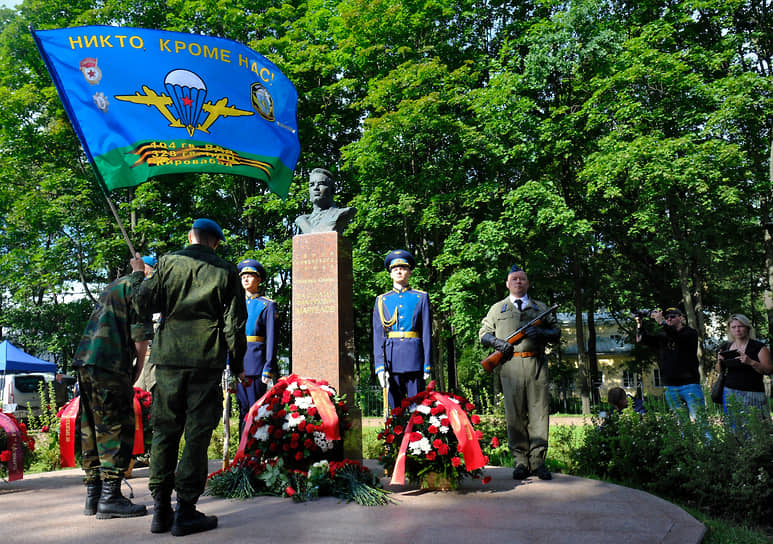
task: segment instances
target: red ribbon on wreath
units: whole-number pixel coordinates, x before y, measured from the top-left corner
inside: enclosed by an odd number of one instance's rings
[[[8,470],[8,477],[9,481],[15,481],[23,478],[23,452],[22,447],[21,432],[13,419],[4,414],[0,413],[0,426],[6,432],[8,449],[12,455],[7,462]]]
[[[131,455],[140,455],[145,453],[143,428],[142,411],[141,404],[135,392],[133,399],[133,407],[135,419],[135,429],[133,450]]]
[[[76,396],[63,407],[60,410],[59,414],[61,418],[60,423],[60,465],[62,468],[71,467],[75,467],[75,434],[76,424],[79,413],[79,408],[80,396]]]
[[[445,408],[458,443],[458,449],[464,456],[464,461],[467,472],[485,467],[485,460],[471,423],[466,413],[459,404],[446,395],[431,390],[426,397],[441,405]],[[395,485],[405,485],[405,472],[406,454],[409,443],[413,425],[410,417],[405,428],[398,455],[395,464],[390,484]]]

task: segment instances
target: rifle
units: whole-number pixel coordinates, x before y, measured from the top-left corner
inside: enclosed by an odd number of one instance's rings
[[[523,339],[525,335],[524,332],[528,327],[542,325],[542,319],[559,307],[555,304],[539,315],[518,329],[511,335],[505,339],[509,344],[514,345]],[[486,372],[492,372],[502,361],[503,355],[500,351],[496,351],[480,362]]]

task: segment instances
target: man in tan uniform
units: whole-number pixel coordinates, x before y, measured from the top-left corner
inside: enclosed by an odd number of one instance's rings
[[[544,350],[546,343],[558,341],[561,332],[552,313],[542,319],[542,325],[528,327],[522,340],[512,345],[505,340],[525,324],[547,310],[546,305],[528,296],[529,283],[526,272],[514,264],[508,273],[506,285],[510,293],[508,297],[498,302],[491,307],[483,321],[479,334],[481,343],[503,353],[503,362],[495,370],[501,380],[505,406],[509,449],[514,459],[515,469],[512,478],[522,480],[533,474],[544,480],[549,480],[553,477],[544,464],[548,445],[549,411],[548,372]]]

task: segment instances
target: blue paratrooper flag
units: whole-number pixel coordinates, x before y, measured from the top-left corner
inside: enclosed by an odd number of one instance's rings
[[[135,186],[156,175],[189,172],[213,172],[243,175],[264,180],[275,194],[286,198],[300,150],[296,121],[297,93],[292,84],[273,63],[244,45],[226,39],[174,32],[110,26],[86,26],[51,30],[32,30],[35,40],[58,91],[67,113],[89,159],[107,190]]]

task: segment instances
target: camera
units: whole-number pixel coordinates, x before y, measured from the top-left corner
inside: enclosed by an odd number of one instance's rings
[[[637,310],[632,310],[631,315],[632,318],[645,318],[649,317],[651,312],[650,310],[642,309],[635,309]]]

